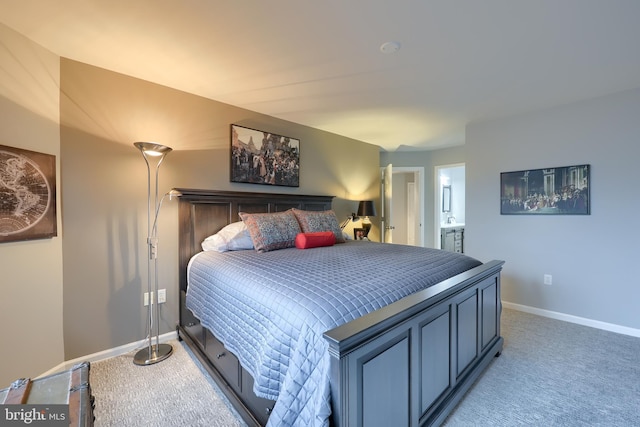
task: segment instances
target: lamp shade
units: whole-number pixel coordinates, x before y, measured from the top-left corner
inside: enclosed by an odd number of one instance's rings
[[[134,144],[145,156],[148,155],[155,157],[159,156],[163,156],[172,151],[172,148],[157,143],[151,142],[135,142]]]
[[[375,207],[373,201],[368,200],[370,201],[360,201],[358,207],[357,216],[362,217],[367,217],[376,216],[376,214]]]

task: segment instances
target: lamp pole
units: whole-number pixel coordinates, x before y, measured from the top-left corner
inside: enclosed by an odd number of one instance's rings
[[[157,246],[158,242],[157,231],[157,220],[163,198],[158,202],[158,186],[159,168],[165,157],[172,149],[163,145],[151,142],[135,142],[134,146],[140,150],[145,160],[147,167],[147,240],[148,250],[147,267],[147,288],[149,299],[147,314],[148,328],[148,347],[139,351],[134,355],[134,365],[150,365],[161,361],[169,357],[173,350],[170,344],[159,344],[159,329],[160,331],[158,300],[158,277]],[[154,218],[152,223],[151,212],[151,167],[150,160],[155,160],[155,193],[153,205]],[[154,304],[155,310],[156,345],[153,346],[154,314]],[[152,289],[152,260],[153,266],[154,285]]]

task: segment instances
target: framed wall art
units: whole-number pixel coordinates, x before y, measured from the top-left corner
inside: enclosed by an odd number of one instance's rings
[[[501,197],[501,215],[519,215],[523,214],[542,215],[590,215],[590,165],[570,166],[500,173]]]
[[[354,240],[364,240],[366,237],[366,233],[364,228],[355,228],[353,229],[354,235]]]
[[[5,242],[49,238],[57,236],[56,201],[56,163],[55,156],[17,148],[0,145],[0,242]]]
[[[233,124],[231,124],[231,182],[247,183],[294,187],[299,187],[300,165],[300,141],[293,138],[272,133],[248,128]]]

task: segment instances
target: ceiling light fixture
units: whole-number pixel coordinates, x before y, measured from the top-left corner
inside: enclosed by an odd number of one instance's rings
[[[380,47],[380,51],[385,54],[392,54],[396,52],[400,49],[400,43],[391,41],[390,42],[386,42],[381,45]]]

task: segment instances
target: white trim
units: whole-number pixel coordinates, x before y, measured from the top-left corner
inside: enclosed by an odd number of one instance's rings
[[[407,196],[406,201],[406,206],[405,210],[407,219],[407,244],[409,245],[416,246],[416,235],[423,235],[421,226],[416,227],[418,220],[415,215],[416,211],[416,201],[418,198],[416,186],[416,182],[407,182],[405,192]],[[422,219],[420,216],[419,223],[420,225],[422,223]],[[419,242],[423,241],[420,237]]]
[[[511,309],[554,319],[568,322],[612,332],[636,337],[640,337],[640,329],[632,328],[604,322],[594,320],[566,314],[532,307],[503,301],[502,303],[504,307]]]
[[[84,362],[96,362],[108,359],[114,357],[126,354],[133,351],[144,348],[148,345],[148,339],[138,341],[95,353],[64,362],[42,374],[38,376],[38,378],[51,375],[55,373],[62,372],[70,369],[75,365]],[[177,332],[173,331],[159,336],[160,343],[164,343],[173,340],[177,339]]]
[[[640,329],[632,328],[566,314],[524,305],[502,301],[502,305],[506,308],[524,312],[549,318],[595,328],[607,331],[635,337],[640,337]],[[38,378],[69,370],[75,365],[86,361],[91,363],[100,361],[126,354],[135,350],[142,348],[147,345],[147,339],[142,340],[92,354],[64,362],[44,373],[38,376]],[[161,343],[177,339],[177,331],[161,334],[159,338]]]
[[[417,243],[418,246],[425,246],[424,230],[425,222],[425,206],[426,190],[424,180],[425,167],[421,166],[401,166],[397,167],[392,165],[392,173],[413,173],[415,178],[414,180],[416,187],[416,194],[418,195],[417,204],[419,208],[419,213],[418,220],[419,218],[420,229],[418,233],[419,239]],[[385,167],[381,167],[382,174],[384,175]],[[384,241],[384,233],[381,237],[381,241]],[[382,195],[382,199],[384,199],[384,195]],[[383,234],[384,230],[382,230]]]

